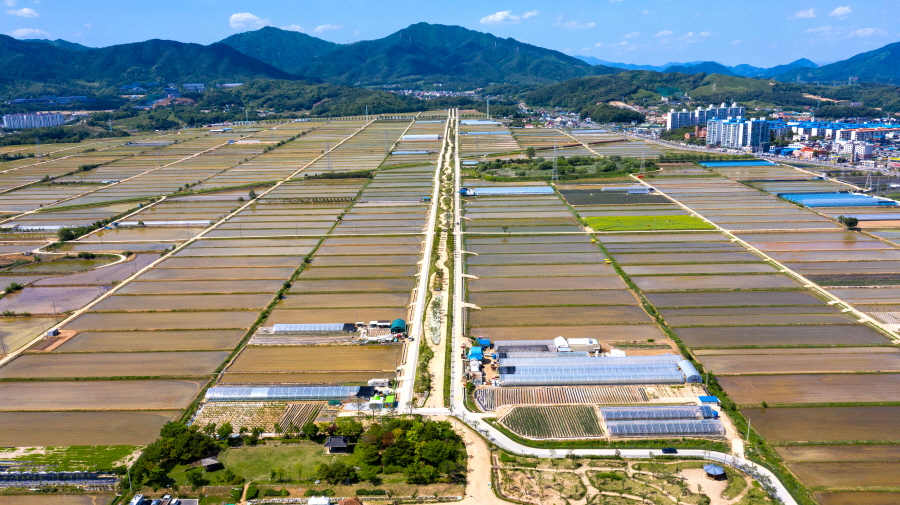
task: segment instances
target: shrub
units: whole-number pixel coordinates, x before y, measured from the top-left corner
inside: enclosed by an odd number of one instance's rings
[[[356,496],[382,496],[387,494],[387,491],[383,489],[374,489],[370,490],[362,489],[356,489]]]
[[[259,491],[258,487],[254,484],[250,484],[247,489],[246,494],[246,499],[254,499],[258,497],[259,495]]]

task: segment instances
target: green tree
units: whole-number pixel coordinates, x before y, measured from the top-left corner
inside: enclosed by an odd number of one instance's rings
[[[219,440],[224,440],[231,436],[234,432],[233,428],[230,422],[226,422],[219,426],[216,432],[217,436]]]
[[[317,436],[319,432],[319,428],[317,426],[313,421],[309,421],[300,429],[305,438],[311,439]]]
[[[525,154],[528,160],[530,160],[534,158],[535,154],[535,148],[533,147],[529,147],[525,149]]]

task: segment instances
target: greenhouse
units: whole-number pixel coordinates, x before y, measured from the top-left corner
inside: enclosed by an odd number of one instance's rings
[[[673,421],[612,421],[606,423],[609,434],[618,437],[645,437],[668,436],[725,436],[725,431],[721,422],[717,420],[675,420]]]
[[[502,369],[499,374],[501,386],[569,385],[619,385],[642,384],[680,384],[684,382],[682,373],[674,369],[662,370],[606,370],[592,369],[586,372],[581,372],[559,368],[551,369],[529,369],[535,373],[505,373]]]
[[[207,402],[267,401],[310,401],[341,400],[358,396],[363,388],[359,386],[281,386],[259,387],[230,387],[214,386],[207,390],[206,397]]]
[[[667,419],[671,420],[684,419],[714,419],[718,418],[718,412],[708,406],[655,406],[651,407],[601,407],[600,411],[604,419],[608,421],[625,420],[658,420]]]
[[[842,192],[811,192],[807,193],[778,193],[776,196],[810,208],[825,207],[891,207],[899,205],[894,200],[856,193]]]
[[[476,196],[507,196],[530,195],[550,195],[554,194],[553,188],[548,186],[519,186],[517,187],[494,187],[470,188],[471,192]]]

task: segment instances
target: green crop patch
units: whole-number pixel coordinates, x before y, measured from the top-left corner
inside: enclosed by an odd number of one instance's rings
[[[647,231],[670,230],[714,230],[714,226],[694,216],[676,215],[663,215],[659,216],[606,216],[588,217],[583,219],[584,224],[597,231]]]

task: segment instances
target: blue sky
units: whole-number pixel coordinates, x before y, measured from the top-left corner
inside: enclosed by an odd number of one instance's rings
[[[382,37],[418,21],[457,25],[565,52],[593,56],[604,60],[656,65],[672,61],[714,60],[729,65],[744,63],[770,67],[804,57],[820,62],[835,61],[900,40],[900,11],[892,0],[838,0],[830,2],[794,0],[574,0],[538,1],[456,0],[451,2],[434,0],[152,0],[144,3],[125,0],[0,0],[0,32],[20,38],[62,38],[95,47],[159,38],[208,44],[236,33],[269,25],[296,30],[339,43]]]

